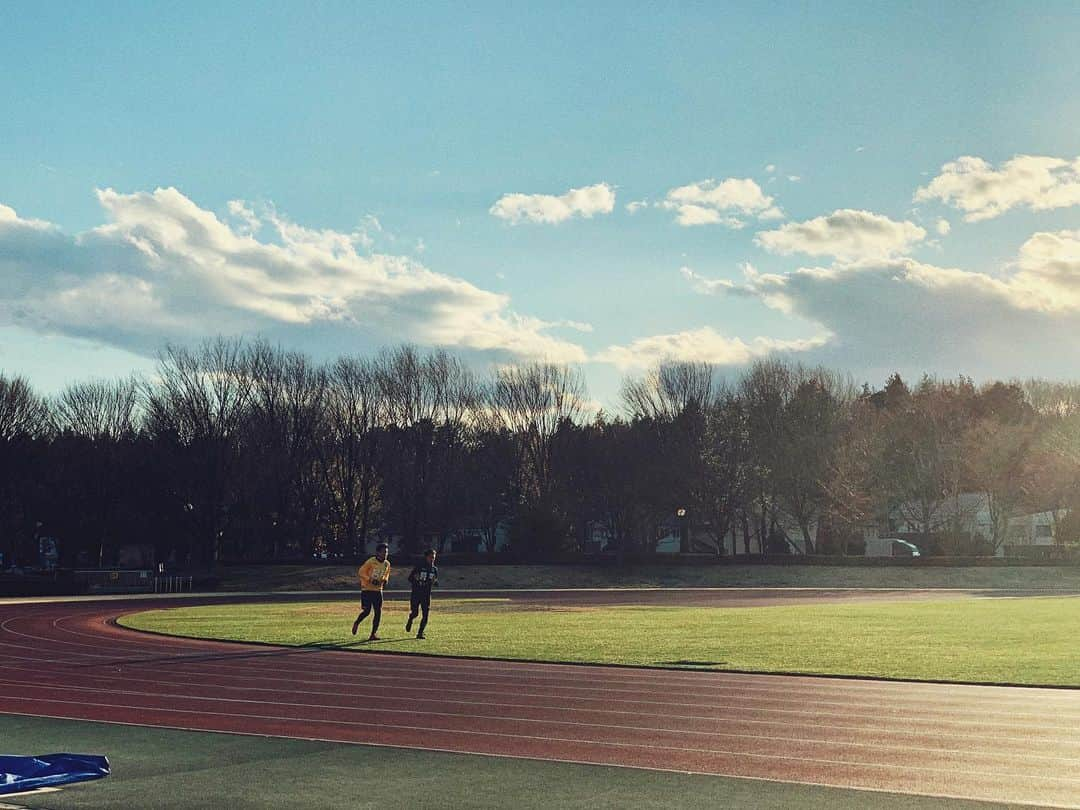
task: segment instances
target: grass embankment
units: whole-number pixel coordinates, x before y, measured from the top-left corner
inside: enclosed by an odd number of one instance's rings
[[[380,630],[383,640],[369,645],[349,635],[355,602],[222,605],[150,611],[124,617],[120,623],[129,627],[188,636],[293,645],[321,645],[353,649],[536,660],[885,677],[894,678],[1030,684],[1080,685],[1080,598],[992,598],[929,602],[785,606],[752,608],[594,607],[539,609],[501,600],[435,600],[426,641],[404,634],[405,602],[387,601]]]
[[[440,585],[445,589],[593,588],[604,587],[760,587],[885,588],[964,588],[1055,589],[1080,591],[1080,566],[969,566],[965,567],[897,566],[755,565],[675,565],[666,563],[655,565],[631,565],[623,567],[572,565],[440,565]],[[356,588],[356,567],[340,565],[236,566],[223,569],[219,588],[226,591],[346,590]],[[407,563],[403,560],[398,563],[389,587],[407,587],[401,570]]]

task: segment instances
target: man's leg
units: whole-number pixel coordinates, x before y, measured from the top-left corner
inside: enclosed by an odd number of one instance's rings
[[[424,638],[424,633],[428,620],[430,604],[430,594],[426,594],[421,598],[420,605],[422,612],[422,616],[417,637],[418,638]]]
[[[352,634],[356,635],[360,624],[369,614],[372,608],[370,599],[367,592],[361,592],[361,600],[362,610],[355,621],[352,630]]]
[[[377,631],[381,620],[382,598],[382,592],[373,592],[371,604],[373,611],[373,620],[371,634],[368,640],[378,640]]]
[[[420,599],[420,595],[415,592],[411,594],[410,601],[410,613],[405,628],[405,632],[411,632],[413,622],[419,613]]]

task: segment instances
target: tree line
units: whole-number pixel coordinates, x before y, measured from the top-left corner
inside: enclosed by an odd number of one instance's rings
[[[618,556],[654,551],[680,513],[690,525],[687,550],[720,554],[857,552],[864,529],[902,517],[932,553],[991,553],[1006,542],[1010,518],[1031,511],[1052,511],[1059,543],[1076,540],[1070,509],[1080,500],[1080,386],[1038,380],[987,383],[926,377],[911,386],[895,374],[878,390],[836,372],[777,359],[761,360],[736,376],[724,377],[707,364],[666,363],[623,383],[621,414],[590,411],[581,370],[548,362],[506,366],[481,375],[451,353],[401,346],[370,356],[344,356],[326,365],[258,340],[215,339],[198,347],[167,346],[150,378],[79,382],[43,398],[21,377],[0,375],[0,549],[7,563],[32,563],[40,535],[61,538],[63,565],[112,565],[122,545],[153,544],[159,558],[202,567],[226,560],[310,559],[313,554],[354,558],[375,538],[396,538],[409,553],[468,534],[490,553],[502,548],[518,559],[549,559],[597,548],[597,537]],[[965,493],[983,493],[993,518],[989,536],[973,537],[934,518],[934,511]]]

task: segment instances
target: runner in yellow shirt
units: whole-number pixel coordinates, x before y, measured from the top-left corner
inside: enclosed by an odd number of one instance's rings
[[[377,631],[380,624],[383,594],[383,588],[389,578],[391,567],[387,556],[389,547],[384,542],[376,546],[376,555],[370,558],[357,570],[361,588],[361,602],[362,610],[353,624],[352,634],[356,635],[360,624],[370,613],[374,611],[371,633],[368,640],[378,640]]]

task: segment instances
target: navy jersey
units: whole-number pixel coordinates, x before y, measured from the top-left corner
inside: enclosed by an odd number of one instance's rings
[[[426,562],[415,565],[408,578],[412,586],[414,592],[430,593],[431,590],[437,579],[437,566],[428,564]]]

